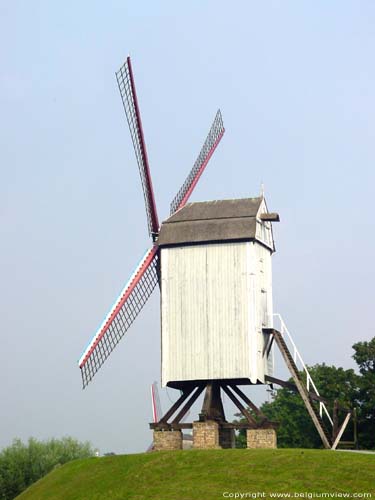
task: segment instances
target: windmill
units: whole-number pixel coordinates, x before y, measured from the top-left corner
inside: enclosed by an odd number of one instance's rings
[[[289,334],[281,318],[281,332],[274,328],[273,321],[271,257],[275,250],[271,223],[279,221],[278,214],[269,212],[264,195],[254,198],[193,203],[187,203],[199,179],[223,136],[225,131],[220,110],[216,114],[204,144],[187,178],[171,203],[170,215],[160,226],[156,206],[130,56],[116,75],[142,182],[151,247],[143,257],[80,358],[79,363],[84,388],[90,382],[134,321],[159,283],[161,293],[161,333],[162,355],[161,384],[181,391],[180,397],[162,417],[149,425],[154,431],[154,449],[173,449],[182,447],[182,429],[193,428],[194,447],[234,447],[234,429],[245,428],[248,434],[248,446],[275,447],[278,423],[270,421],[238,386],[242,385],[287,384],[273,376],[273,347],[276,342],[295,381],[294,389],[300,393],[326,448],[337,445],[348,420],[339,428],[335,419],[332,439],[323,423],[323,412],[328,412],[301,358],[306,376],[305,384],[296,365],[299,354],[295,348],[293,357],[286,343]],[[244,416],[245,423],[227,423],[221,396],[223,391]],[[184,418],[202,393],[204,398],[198,422],[184,423]]]

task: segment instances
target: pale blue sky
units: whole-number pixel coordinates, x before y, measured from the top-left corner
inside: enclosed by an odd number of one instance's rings
[[[151,420],[149,385],[160,376],[158,293],[86,391],[82,391],[76,361],[100,320],[149,244],[140,181],[114,74],[129,52],[132,58],[160,218],[167,217],[169,204],[195,160],[218,106],[222,111],[227,132],[193,195],[193,201],[258,195],[263,181],[269,208],[280,213],[281,223],[275,228],[274,285],[275,310],[283,315],[308,363],[324,362],[352,368],[351,344],[375,336],[372,322],[375,238],[373,231],[375,92],[374,88],[375,4],[371,1],[271,1],[141,2],[96,2],[0,1],[0,137],[1,145],[0,224],[1,326],[0,374],[1,380],[0,447],[8,445],[14,436],[45,438],[67,434],[91,441],[103,451],[143,451],[152,438],[146,424]],[[173,391],[161,396],[165,408],[176,397]]]

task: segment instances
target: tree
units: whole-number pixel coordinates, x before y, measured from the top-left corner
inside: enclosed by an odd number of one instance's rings
[[[372,340],[357,343],[352,346],[355,352],[353,358],[358,365],[360,374],[358,401],[359,410],[358,417],[359,441],[362,447],[369,449],[375,449],[375,336]]]
[[[10,500],[14,498],[30,485],[48,473],[54,468],[67,462],[75,459],[93,456],[93,450],[89,442],[82,443],[71,437],[65,437],[61,439],[52,439],[42,442],[30,437],[27,444],[22,443],[20,439],[15,439],[11,445],[0,452],[0,500]]]

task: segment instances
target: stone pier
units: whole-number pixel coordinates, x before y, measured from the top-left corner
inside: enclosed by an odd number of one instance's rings
[[[219,443],[219,425],[216,421],[210,420],[201,422],[199,421],[193,422],[193,448],[198,449],[211,449],[220,448]]]
[[[181,430],[154,430],[153,433],[154,444],[153,447],[154,451],[178,450],[182,449],[182,434]]]
[[[198,449],[208,449],[231,448],[235,448],[235,434],[234,429],[230,429],[222,428],[218,422],[211,420],[193,422],[193,448]]]
[[[273,448],[273,449],[277,448],[277,437],[276,430],[272,428],[267,429],[247,429],[247,448]]]

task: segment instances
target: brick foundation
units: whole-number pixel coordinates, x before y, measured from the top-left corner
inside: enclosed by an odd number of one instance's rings
[[[154,451],[175,450],[182,449],[182,432],[179,430],[169,431],[165,430],[161,431],[157,430],[154,430],[153,435],[154,443],[153,447]]]
[[[277,435],[275,429],[247,429],[247,448],[277,448]]]
[[[203,422],[193,422],[193,448],[198,449],[205,449],[220,448],[219,443],[219,425],[217,422],[210,420]]]

